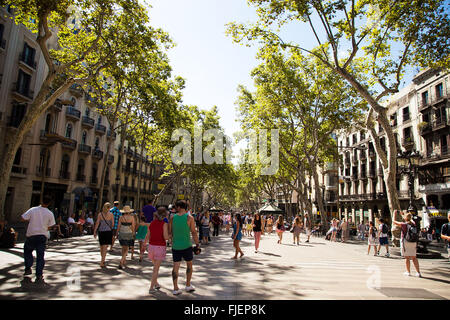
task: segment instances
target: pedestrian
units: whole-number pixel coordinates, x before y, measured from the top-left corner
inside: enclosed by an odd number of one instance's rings
[[[226,232],[228,233],[230,232],[231,224],[231,215],[229,214],[228,213],[225,217],[225,222]]]
[[[147,222],[148,220],[144,212],[141,212],[139,218],[139,223],[138,228],[136,234],[136,239],[139,243],[139,262],[142,262],[143,260],[144,255],[146,247],[147,239],[147,233],[150,223]],[[154,212],[152,212],[151,219],[152,222],[153,220]],[[165,208],[163,208],[164,210],[165,212]]]
[[[121,261],[119,265],[119,269],[122,269],[126,267],[126,258],[130,247],[134,247],[134,240],[136,227],[135,218],[131,215],[133,211],[127,204],[121,211],[122,215],[119,220],[118,229],[118,237],[120,244],[122,247],[122,257]]]
[[[218,213],[215,213],[212,219],[213,227],[214,228],[213,232],[213,236],[215,237],[219,236],[219,230],[222,224],[222,222],[221,218],[220,218]]]
[[[412,259],[416,272],[415,277],[421,277],[420,269],[418,260],[416,256],[417,244],[418,236],[417,227],[412,219],[411,212],[403,215],[405,222],[399,222],[395,220],[396,216],[396,212],[394,210],[394,219],[393,223],[396,225],[401,227],[401,237],[403,254],[405,258],[406,268],[407,271],[403,274],[406,276],[410,276],[410,262]]]
[[[169,225],[169,235],[172,239],[172,251],[174,266],[173,264],[172,276],[174,288],[173,293],[175,295],[179,295],[181,291],[178,286],[178,280],[179,268],[183,258],[186,262],[187,266],[186,275],[186,285],[185,290],[192,293],[195,289],[191,282],[193,271],[193,250],[190,236],[191,234],[196,244],[196,250],[198,250],[200,245],[193,217],[187,214],[187,203],[183,200],[178,200],[175,205],[176,212],[178,213],[171,218]]]
[[[253,229],[255,241],[255,253],[258,253],[258,250],[261,236],[262,230],[262,222],[261,217],[259,213],[255,213],[252,226],[253,226]]]
[[[361,221],[358,226],[358,239],[364,241],[365,239],[365,226],[362,221]]]
[[[311,234],[312,224],[308,213],[306,213],[304,219],[304,223],[303,227],[304,227],[307,238],[306,243],[309,243],[310,238]]]
[[[56,224],[53,213],[48,208],[51,202],[51,198],[48,196],[44,196],[41,205],[36,207],[32,207],[21,216],[23,222],[28,222],[26,238],[24,245],[24,258],[25,270],[24,275],[32,275],[32,268],[34,260],[33,255],[33,251],[36,251],[36,276],[35,283],[39,285],[46,286],[43,276],[43,272],[45,264],[45,252],[49,231]]]
[[[370,221],[369,224],[368,243],[368,251],[367,253],[369,256],[371,247],[373,246],[374,250],[374,256],[378,255],[377,254],[377,246],[378,242],[377,239],[378,239],[377,235],[377,231],[372,221]]]
[[[273,229],[273,220],[271,216],[269,216],[267,220],[267,231],[270,235],[272,233]]]
[[[334,218],[333,217],[331,224],[331,232],[332,230],[330,241],[332,241],[336,242],[336,238],[338,227],[338,223],[336,219]]]
[[[348,224],[347,220],[344,218],[343,217],[342,222],[340,228],[341,226],[341,232],[342,232],[341,237],[341,241],[343,244],[347,240]]]
[[[169,238],[168,222],[165,222],[166,218],[166,209],[163,207],[159,207],[157,211],[154,214],[155,219],[151,222],[147,232],[144,244],[148,244],[148,256],[151,261],[152,259],[153,266],[153,270],[149,292],[150,293],[154,292],[155,289],[159,291],[160,287],[157,280],[158,278],[159,269],[161,264],[165,259],[166,253],[166,242]]]
[[[110,250],[112,252],[115,241],[117,237],[117,232],[118,228],[119,220],[122,215],[122,214],[119,209],[119,201],[114,201],[113,206],[110,210],[114,217],[113,236],[113,238]]]
[[[235,255],[231,258],[233,259],[237,259],[238,252],[239,254],[240,252],[240,257],[241,259],[244,255],[244,254],[240,248],[240,242],[242,238],[242,234],[241,230],[243,225],[241,216],[238,212],[235,216],[235,221],[233,225],[233,234],[232,232],[233,245],[235,249]]]
[[[277,220],[276,223],[276,231],[279,238],[278,242],[276,243],[281,244],[282,242],[282,238],[284,230],[285,232],[284,220],[283,215],[279,215]]]
[[[100,267],[105,268],[106,266],[105,261],[106,257],[107,249],[112,243],[113,235],[114,215],[110,211],[111,206],[109,202],[106,202],[103,206],[102,211],[98,214],[96,223],[95,224],[93,232],[94,238],[97,238],[97,234],[98,235],[100,247],[101,258]]]
[[[247,226],[247,230],[249,237],[253,237],[252,233],[253,229],[253,217],[250,215],[248,218]]]
[[[153,216],[156,209],[153,205],[153,199],[152,199],[147,202],[147,203],[142,209],[143,215],[144,213],[146,223],[149,224],[153,221]]]
[[[389,251],[388,231],[389,231],[388,225],[385,223],[384,219],[380,218],[379,221],[380,222],[378,231],[379,243],[378,249],[377,251],[377,255],[381,254],[380,253],[381,246],[385,246],[386,250],[386,252],[385,256],[388,257],[390,256]]]
[[[209,211],[207,211],[203,216],[201,221],[202,237],[202,244],[208,245],[209,235],[210,230],[210,226]]]
[[[446,223],[442,225],[441,230],[441,238],[447,241],[447,246],[448,258],[450,262],[450,211],[448,211],[448,219],[449,223]]]
[[[292,225],[293,241],[294,246],[297,243],[298,246],[300,242],[300,235],[302,228],[302,223],[300,217],[296,216]]]

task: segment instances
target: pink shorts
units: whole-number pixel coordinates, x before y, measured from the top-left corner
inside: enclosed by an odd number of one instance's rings
[[[166,246],[161,246],[149,245],[148,252],[148,256],[150,260],[157,260],[161,261],[165,260],[166,252]]]

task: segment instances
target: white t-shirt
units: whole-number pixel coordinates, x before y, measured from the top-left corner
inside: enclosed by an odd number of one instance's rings
[[[68,218],[68,223],[71,224],[76,224],[75,220],[71,217]]]
[[[383,223],[379,225],[379,230],[380,234],[379,236],[380,238],[387,237],[388,237],[388,234],[383,233],[382,230]]]
[[[92,224],[93,226],[94,222],[93,220],[90,216],[89,219],[88,217],[86,221],[88,224]]]
[[[29,237],[37,235],[44,235],[48,238],[48,228],[55,225],[55,219],[53,213],[48,209],[41,206],[31,208],[26,212],[22,216],[23,219],[29,221],[26,236]]]

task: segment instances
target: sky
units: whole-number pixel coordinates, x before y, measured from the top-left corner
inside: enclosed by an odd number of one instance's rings
[[[248,47],[233,43],[232,38],[225,35],[226,24],[233,21],[244,23],[257,21],[256,8],[247,6],[247,0],[146,0],[152,6],[149,11],[152,26],[161,28],[168,33],[176,44],[175,48],[169,50],[168,54],[174,75],[183,77],[186,81],[186,87],[183,93],[183,104],[188,105],[196,105],[202,109],[209,109],[213,106],[217,106],[221,121],[221,125],[228,136],[232,136],[233,132],[240,131],[235,103],[238,94],[237,87],[241,84],[253,90],[253,81],[250,76],[251,70],[259,64],[255,57],[259,47],[255,46]],[[312,48],[317,45],[314,35],[306,24],[289,24],[281,33],[283,39],[293,41],[300,44],[306,48]],[[318,31],[320,37],[322,32]]]

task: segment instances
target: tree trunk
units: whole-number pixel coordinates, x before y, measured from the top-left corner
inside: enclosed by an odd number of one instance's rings
[[[141,156],[140,162],[140,166],[138,176],[138,181],[137,198],[137,207],[140,208],[141,208],[140,199],[141,179],[141,175],[143,164],[143,160],[144,148],[146,136],[144,135],[143,143],[141,145],[141,152],[140,156]]]
[[[96,211],[95,215],[100,211],[103,205],[103,197],[104,183],[106,176],[106,172],[109,165],[108,157],[109,158],[112,142],[112,138],[113,132],[111,129],[111,139],[108,139],[108,136],[107,139],[107,146],[104,159],[103,160],[103,165],[100,182],[99,190],[99,194]],[[109,197],[112,195],[108,193]],[[114,127],[114,124],[111,126],[110,127]],[[111,185],[111,180],[110,183]]]

